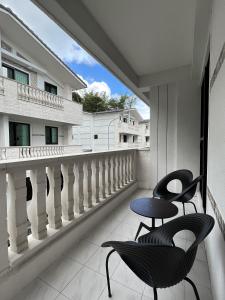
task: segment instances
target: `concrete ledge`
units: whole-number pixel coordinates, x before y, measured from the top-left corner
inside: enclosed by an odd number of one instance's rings
[[[59,230],[54,230],[54,234],[50,232],[48,238],[42,241],[30,240],[33,238],[29,237],[31,245],[27,251],[22,254],[12,257],[11,268],[5,273],[1,275],[0,282],[0,291],[1,299],[8,300],[15,296],[19,290],[31,282],[35,278],[45,269],[51,264],[62,256],[65,251],[66,251],[86,233],[97,226],[99,222],[110,214],[114,208],[115,208],[134,192],[138,187],[137,181],[135,181],[130,183],[121,190],[117,192],[91,209],[87,211],[80,217],[66,224]]]

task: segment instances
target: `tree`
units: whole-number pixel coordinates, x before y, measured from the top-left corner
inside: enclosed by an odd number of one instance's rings
[[[73,92],[72,95],[72,100],[75,102],[79,103],[83,103],[83,99],[77,92]]]
[[[97,93],[89,92],[84,95],[83,102],[83,110],[87,112],[95,112],[106,111],[107,109],[107,103],[103,97],[102,97]]]

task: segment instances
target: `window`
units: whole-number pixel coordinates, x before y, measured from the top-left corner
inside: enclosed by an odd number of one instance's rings
[[[1,41],[1,48],[9,52],[12,52],[12,47],[7,44],[7,43],[2,40]]]
[[[148,130],[148,125],[146,125],[146,130]]]
[[[145,137],[146,143],[149,142],[149,137],[147,136]]]
[[[58,144],[58,128],[56,127],[46,126],[45,129],[45,136],[47,146],[49,144]]]
[[[124,123],[127,123],[127,118],[124,117],[123,120]]]
[[[94,139],[98,139],[98,135],[96,133],[94,136]]]
[[[126,143],[127,143],[127,135],[123,135],[123,142]]]
[[[57,86],[51,84],[47,82],[43,83],[45,84],[45,91],[46,91],[53,94],[57,95]]]
[[[28,74],[13,67],[4,64],[2,65],[3,71],[3,76],[4,76],[11,79],[15,80],[23,84],[29,84],[29,76]]]
[[[13,122],[9,122],[9,132],[10,146],[30,146],[30,125],[28,124]]]
[[[135,125],[135,121],[132,121],[132,124]]]
[[[135,143],[135,139],[136,140],[134,135],[133,138],[133,143]]]

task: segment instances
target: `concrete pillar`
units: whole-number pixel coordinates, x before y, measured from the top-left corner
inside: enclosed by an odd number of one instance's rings
[[[8,147],[9,145],[9,119],[7,115],[0,115],[0,147]]]

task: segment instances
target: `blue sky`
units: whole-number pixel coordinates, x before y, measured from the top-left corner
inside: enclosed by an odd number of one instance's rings
[[[14,13],[26,23],[47,45],[87,83],[89,91],[100,92],[98,93],[104,92],[109,96],[116,96],[124,94],[133,95],[133,93],[104,67],[99,63],[83,49],[58,26],[38,8],[29,0],[0,0],[0,3],[12,9]],[[137,98],[136,107],[143,117],[148,119],[150,115],[149,108],[144,102]]]

